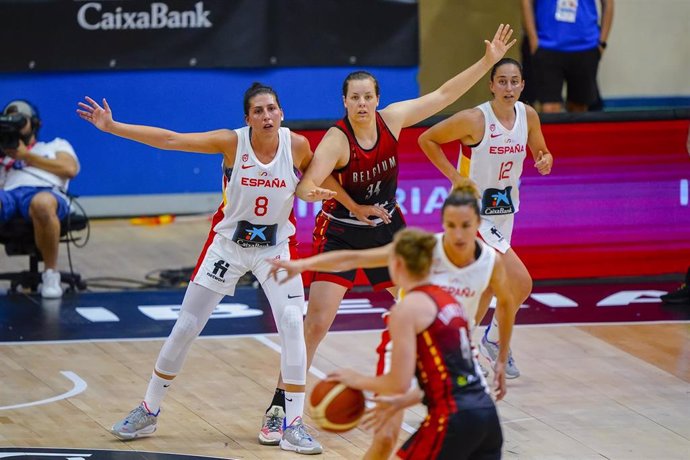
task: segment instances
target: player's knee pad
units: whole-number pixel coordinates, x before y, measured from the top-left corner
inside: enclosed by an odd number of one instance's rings
[[[175,374],[179,372],[188,351],[193,341],[201,331],[200,326],[201,321],[194,315],[183,310],[180,315],[170,335],[163,346],[156,364],[156,368],[166,373]]]
[[[306,381],[306,347],[304,339],[302,310],[300,306],[294,305],[287,305],[283,310],[282,314],[279,321],[279,329],[282,343],[281,364],[281,369],[284,382],[296,385],[304,385]]]
[[[196,338],[201,331],[200,322],[196,315],[183,310],[180,315],[171,333],[171,338],[179,342],[191,342]]]

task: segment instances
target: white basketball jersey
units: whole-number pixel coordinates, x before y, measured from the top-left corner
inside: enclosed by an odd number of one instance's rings
[[[234,130],[238,136],[238,141],[235,162],[231,169],[225,165],[223,185],[223,202],[213,221],[221,220],[214,226],[214,231],[244,247],[271,246],[283,242],[295,233],[295,226],[293,212],[294,193],[299,179],[295,174],[292,156],[290,130],[286,128],[279,128],[279,146],[274,159],[268,164],[260,163],[251,147],[249,126]]]
[[[469,176],[479,187],[482,198],[482,214],[487,216],[509,214],[517,212],[519,208],[519,180],[523,170],[523,163],[526,156],[527,149],[528,127],[524,103],[520,102],[515,103],[516,118],[512,129],[506,129],[495,116],[490,102],[486,102],[476,107],[484,113],[485,124],[483,139],[475,146],[471,147],[471,157],[469,161]],[[468,160],[461,155],[458,169],[463,173],[462,164]]]
[[[437,242],[434,248],[430,279],[431,283],[439,286],[452,295],[463,307],[472,327],[475,327],[474,320],[482,294],[489,284],[496,258],[496,251],[477,238],[476,242],[481,248],[481,253],[476,261],[464,267],[458,267],[449,260],[443,248],[443,233],[436,234]]]

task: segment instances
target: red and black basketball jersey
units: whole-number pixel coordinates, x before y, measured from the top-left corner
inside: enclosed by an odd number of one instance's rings
[[[433,300],[438,309],[436,317],[430,326],[417,335],[417,367],[416,376],[425,395],[424,402],[428,407],[429,413],[437,416],[454,413],[459,410],[489,407],[493,405],[486,382],[476,360],[476,351],[471,342],[469,325],[464,310],[454,297],[437,285],[424,285],[414,289],[410,292],[424,292]]]
[[[342,168],[333,171],[333,175],[356,203],[370,205],[378,204],[382,205],[391,212],[395,209],[398,172],[398,142],[378,112],[376,114],[377,142],[371,149],[365,149],[360,146],[356,138],[352,127],[347,117],[340,120],[334,125],[348,137],[350,154],[348,163]],[[359,223],[348,210],[333,198],[323,203],[323,209],[330,217],[350,223]]]

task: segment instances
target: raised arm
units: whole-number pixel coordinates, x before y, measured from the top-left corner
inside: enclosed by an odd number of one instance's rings
[[[545,175],[550,174],[553,163],[553,157],[546,144],[541,128],[540,120],[536,111],[530,106],[525,105],[528,127],[528,144],[535,161],[535,166],[541,175]]]
[[[418,143],[423,152],[442,174],[448,178],[454,186],[463,185],[472,180],[462,176],[454,165],[447,158],[441,146],[452,141],[459,140],[466,145],[472,145],[480,141],[483,135],[483,127],[484,121],[482,112],[475,108],[459,112],[429,128],[419,136]]]
[[[321,186],[328,176],[336,169],[345,165],[349,158],[349,147],[345,135],[336,128],[330,128],[317,147],[314,156],[304,174],[296,190],[296,196],[306,201],[309,201],[309,194],[313,192],[315,188]]]
[[[286,260],[278,260],[272,259],[268,261],[272,264],[271,274],[277,279],[280,279],[281,284],[306,270],[328,272],[334,272],[345,271],[358,268],[372,268],[386,266],[390,252],[392,247],[392,243],[387,245],[364,250],[343,250],[331,251],[315,255],[304,259]],[[286,271],[288,275],[284,279],[277,274],[281,271]]]
[[[118,122],[113,119],[112,110],[104,97],[102,106],[89,97],[85,97],[86,102],[79,102],[78,115],[95,126],[102,131],[164,150],[174,150],[199,153],[223,153],[231,156],[233,160],[237,144],[237,137],[235,131],[224,129],[198,133],[180,133],[162,128],[140,125],[136,125]]]
[[[308,169],[313,159],[313,153],[308,141],[304,136],[291,132],[291,142],[292,146],[293,162],[297,169],[304,174]],[[332,198],[340,192],[344,193],[342,187],[331,176],[324,181],[326,188],[319,187],[315,187],[309,191],[306,195],[305,201],[311,202],[325,200]]]
[[[411,126],[433,115],[454,102],[466,92],[504,56],[508,49],[513,46],[516,40],[510,40],[513,32],[509,25],[501,24],[497,30],[492,41],[485,40],[486,48],[485,55],[478,61],[470,67],[449,80],[436,90],[421,97],[392,104],[381,111],[382,116],[393,133],[397,135],[403,127]]]

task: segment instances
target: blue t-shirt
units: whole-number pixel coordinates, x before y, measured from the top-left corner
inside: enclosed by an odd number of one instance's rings
[[[588,50],[597,47],[599,43],[600,29],[598,22],[598,15],[595,0],[535,0],[534,5],[536,26],[539,42],[539,48],[556,51],[563,51],[570,52]]]

